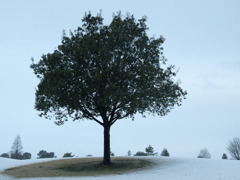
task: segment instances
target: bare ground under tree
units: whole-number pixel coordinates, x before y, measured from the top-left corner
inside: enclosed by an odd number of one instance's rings
[[[128,172],[136,171],[151,167],[155,164],[151,161],[146,159],[139,158],[119,157],[113,157],[111,165],[105,165],[101,164],[102,158],[81,158],[65,159],[57,160],[46,162],[33,164],[12,168],[5,170],[2,174],[11,176],[19,178],[28,177],[55,177],[78,176],[96,176],[116,174],[122,174]]]

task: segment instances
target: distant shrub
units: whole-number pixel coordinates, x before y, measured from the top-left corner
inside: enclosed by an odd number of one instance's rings
[[[8,153],[4,153],[0,155],[0,157],[5,158],[10,158],[9,154]]]
[[[92,157],[94,155],[89,154],[85,156],[89,157]]]
[[[223,152],[222,159],[228,159],[227,155],[224,153]]]
[[[127,152],[127,156],[131,156],[132,154],[130,150]]]
[[[31,153],[25,152],[24,154],[23,152],[22,159],[31,159],[31,155],[32,157]]]
[[[170,156],[170,155],[167,149],[165,147],[161,153],[161,156]]]
[[[147,153],[139,151],[135,154],[133,155],[135,156],[147,156]]]
[[[154,153],[154,149],[150,144],[149,146],[145,148],[145,152],[139,151],[135,154],[132,156],[154,156],[158,154],[159,153]],[[132,152],[130,151],[129,151],[130,153]]]
[[[71,154],[73,153],[66,153],[62,156],[65,157],[73,157],[75,156]]]
[[[110,156],[114,156],[116,155],[112,152],[110,152]]]
[[[211,155],[206,148],[205,149],[201,149],[199,154],[198,157],[199,158],[211,158]]]
[[[146,146],[145,152],[146,152],[148,156],[154,156],[158,154],[156,153],[154,153],[154,149],[150,144],[147,148]]]
[[[37,153],[38,157],[39,158],[54,158],[55,156],[54,157],[54,152],[48,152],[44,150],[40,150],[42,151],[39,151],[38,155]]]

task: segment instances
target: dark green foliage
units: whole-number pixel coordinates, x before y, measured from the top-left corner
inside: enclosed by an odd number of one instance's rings
[[[165,147],[161,153],[161,156],[170,156],[170,155],[167,149]]]
[[[66,153],[62,156],[65,157],[73,157],[75,156],[71,154],[73,153]]]
[[[172,65],[167,66],[162,47],[164,39],[161,35],[160,38],[148,37],[147,33],[146,18],[139,19],[138,21],[131,15],[122,16],[121,13],[115,14],[110,25],[103,25],[103,19],[101,15],[93,16],[89,12],[82,20],[83,24],[68,36],[64,33],[62,38],[62,42],[54,52],[43,55],[38,63],[32,63],[31,67],[36,75],[40,80],[36,93],[35,109],[40,111],[40,115],[50,119],[55,118],[56,125],[61,125],[70,118],[74,120],[86,119],[95,121],[104,127],[104,163],[110,164],[110,127],[118,120],[129,117],[134,118],[135,113],[139,113],[143,115],[147,112],[163,116],[167,114],[176,105],[180,106],[183,98],[185,98],[186,92],[181,89],[178,82],[174,82],[174,78],[176,74]]]
[[[4,153],[0,155],[0,157],[7,158],[9,158],[10,157],[8,153]]]
[[[50,153],[46,152],[48,151],[43,150],[39,151],[40,152],[36,155],[38,155],[38,158],[54,158],[55,156],[54,157],[54,152],[48,152]]]
[[[23,152],[22,159],[31,159],[31,155],[32,157],[31,153],[25,152],[24,154]]]
[[[147,153],[139,151],[135,154],[133,155],[135,156],[147,156]]]
[[[132,154],[130,150],[127,152],[127,156],[131,156]]]
[[[145,150],[148,156],[154,156],[158,154],[156,153],[154,153],[154,149],[150,144]]]
[[[112,156],[114,156],[116,155],[112,152],[110,152],[111,157]]]
[[[222,159],[228,159],[227,155],[224,153],[223,152]]]

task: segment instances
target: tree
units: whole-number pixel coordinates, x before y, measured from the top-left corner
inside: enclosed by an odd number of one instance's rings
[[[135,156],[147,156],[147,153],[139,151],[135,154],[133,155]]]
[[[119,13],[113,16],[112,22],[108,25],[103,25],[103,19],[100,14],[95,16],[88,12],[82,20],[82,26],[77,28],[74,32],[71,31],[68,37],[64,31],[61,43],[54,52],[43,55],[38,63],[34,63],[33,57],[31,67],[36,75],[40,80],[36,92],[35,110],[40,111],[40,116],[50,119],[55,118],[56,125],[61,125],[70,118],[74,120],[86,119],[94,121],[103,126],[104,132],[104,151],[103,164],[110,164],[110,127],[117,121],[129,117],[133,119],[136,113],[140,113],[144,117],[146,112],[162,116],[166,115],[176,105],[180,106],[182,101],[187,93],[179,86],[179,82],[174,80],[176,73],[172,65],[166,66],[167,59],[163,55],[163,50],[162,45],[165,39],[161,36],[159,38],[149,37],[147,34],[146,17],[136,20],[133,15],[129,15],[124,16]]]
[[[228,159],[227,155],[224,153],[223,152],[222,159]]]
[[[130,150],[127,152],[127,156],[131,156],[132,154]]]
[[[31,159],[31,155],[32,157],[31,153],[25,152],[24,154],[23,152],[22,159]]]
[[[238,160],[240,160],[240,138],[238,137],[234,137],[232,141],[229,141],[229,145],[228,145],[227,149],[233,159]]]
[[[148,156],[153,156],[157,154],[158,153],[154,153],[154,148],[150,145],[145,149],[145,153],[146,152]]]
[[[201,149],[199,154],[198,157],[199,158],[211,158],[211,155],[206,148],[205,149]]]
[[[71,154],[73,153],[66,153],[62,156],[65,157],[73,157],[75,156]]]
[[[9,158],[9,154],[8,153],[4,153],[0,155],[0,157],[7,158]]]
[[[39,158],[46,158],[47,151],[43,150],[40,150],[38,154],[37,153],[38,157]]]
[[[44,150],[40,150],[42,151],[39,151],[38,155],[37,153],[38,157],[39,158],[54,158],[55,156],[54,157],[54,152],[48,152]]]
[[[13,145],[11,151],[11,158],[14,159],[22,159],[22,149],[23,149],[20,136],[18,135],[17,135],[13,143]]]
[[[170,156],[170,155],[167,149],[165,147],[161,153],[161,156]]]

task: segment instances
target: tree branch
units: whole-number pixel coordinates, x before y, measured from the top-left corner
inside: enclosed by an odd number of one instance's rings
[[[100,124],[100,125],[104,126],[104,124],[95,118],[93,120]]]
[[[84,113],[89,117],[91,117],[89,118],[95,121],[99,124],[103,126],[104,126],[104,124],[93,116],[90,112],[87,111],[89,110],[87,110],[82,107],[81,106],[81,111]]]
[[[111,122],[110,122],[112,126],[117,120],[119,120],[125,118],[129,116],[129,114],[125,114],[124,116],[118,117],[113,118]]]

